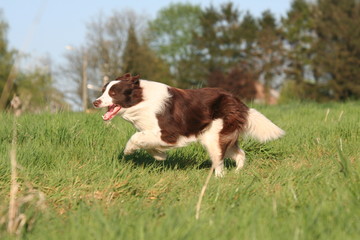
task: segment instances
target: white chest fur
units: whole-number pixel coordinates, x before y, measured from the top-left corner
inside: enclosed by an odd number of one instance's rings
[[[125,109],[125,108],[120,111],[120,113],[124,119],[132,123],[138,131],[153,130],[160,130],[158,123],[158,118],[155,116],[163,110],[170,96],[167,85],[160,83],[143,80],[140,81],[140,86],[143,90],[143,101],[136,105],[130,108]]]

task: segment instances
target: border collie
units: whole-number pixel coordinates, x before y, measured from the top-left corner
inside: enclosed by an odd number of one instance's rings
[[[215,172],[215,176],[220,177],[224,175],[224,158],[232,158],[236,163],[236,170],[242,169],[245,161],[245,152],[237,146],[239,135],[247,135],[261,142],[277,139],[285,134],[285,132],[256,110],[248,107],[230,93],[218,88],[207,88],[183,90],[160,83],[141,79],[137,76],[126,74],[108,83],[103,87],[101,96],[92,103],[97,108],[107,107],[108,111],[103,116],[103,120],[107,121],[119,114],[134,125],[137,131],[128,141],[123,154],[128,155],[139,149],[144,149],[157,160],[166,160],[166,155],[165,151],[171,148],[185,146],[191,142],[198,141],[206,148],[210,156]]]

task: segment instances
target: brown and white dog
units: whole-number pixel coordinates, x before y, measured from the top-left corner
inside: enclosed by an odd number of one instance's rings
[[[242,169],[245,161],[245,153],[236,145],[240,135],[248,135],[261,142],[277,139],[282,136],[285,132],[256,110],[248,107],[230,93],[218,88],[208,88],[183,90],[160,83],[141,79],[137,76],[131,76],[131,74],[126,74],[106,84],[103,88],[103,95],[92,103],[96,108],[109,107],[102,119],[106,121],[110,120],[118,114],[134,125],[138,132],[129,139],[124,150],[125,155],[131,154],[138,149],[144,149],[157,160],[166,160],[165,151],[171,148],[185,146],[191,142],[198,141],[206,148],[212,161],[216,176],[221,177],[224,173],[223,159],[227,157],[233,159],[236,163],[236,170]]]

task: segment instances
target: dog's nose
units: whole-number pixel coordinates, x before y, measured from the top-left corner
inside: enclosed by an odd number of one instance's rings
[[[93,103],[94,107],[99,107],[99,105],[103,102],[99,99],[95,100]]]

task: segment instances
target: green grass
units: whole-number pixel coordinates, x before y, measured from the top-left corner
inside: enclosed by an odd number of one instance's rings
[[[119,118],[114,119],[110,125],[102,121],[100,112],[92,114],[72,113],[25,115],[17,119],[17,160],[20,166],[18,181],[22,184],[18,195],[22,197],[35,189],[44,193],[46,198],[45,208],[41,210],[36,199],[20,206],[20,210],[26,215],[28,220],[19,237],[25,239],[261,239],[360,239],[360,120],[359,101],[344,104],[334,103],[319,105],[311,103],[296,103],[272,107],[255,106],[263,113],[285,130],[288,134],[282,139],[264,144],[260,144],[248,140],[240,143],[247,153],[247,163],[239,174],[234,173],[234,162],[226,161],[227,175],[222,179],[211,179],[202,203],[200,219],[195,220],[195,208],[201,188],[207,175],[210,165],[207,154],[200,145],[195,144],[185,148],[170,151],[169,159],[164,162],[156,162],[144,152],[140,151],[131,156],[123,157],[122,151],[127,140],[134,132],[132,126]],[[0,233],[0,239],[14,238],[6,233],[6,213],[9,199],[10,169],[9,151],[11,146],[13,117],[3,113],[0,117]],[[325,122],[326,110],[330,110]]]

